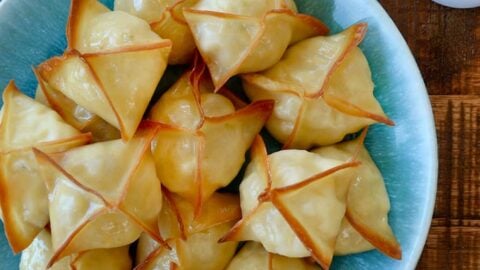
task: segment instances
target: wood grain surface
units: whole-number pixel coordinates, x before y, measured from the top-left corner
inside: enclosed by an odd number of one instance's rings
[[[427,86],[436,120],[439,146],[439,177],[437,199],[433,222],[423,254],[416,269],[461,269],[476,270],[480,269],[480,8],[464,10],[459,10],[443,7],[428,0],[379,0],[395,22],[407,41],[419,65]]]

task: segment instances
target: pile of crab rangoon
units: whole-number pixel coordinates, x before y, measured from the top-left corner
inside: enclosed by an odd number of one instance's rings
[[[48,60],[33,69],[39,84],[35,100],[21,93],[12,82],[4,89],[0,131],[0,206],[6,235],[14,253],[22,252],[20,269],[38,270],[51,269],[230,269],[328,269],[335,255],[345,255],[376,249],[390,257],[401,259],[401,249],[388,223],[389,201],[382,175],[363,144],[368,126],[375,123],[392,124],[373,95],[374,85],[367,60],[358,46],[366,34],[366,25],[360,22],[337,34],[329,34],[325,25],[315,18],[298,12],[293,0],[116,0],[114,12],[95,0],[72,0],[66,32],[68,47],[63,55]],[[188,65],[184,74],[157,100],[151,100],[168,65]],[[283,146],[283,150],[269,154],[259,133],[263,127]],[[224,86],[233,77],[240,78],[249,103]],[[237,194],[222,191],[238,175],[245,162],[246,169]]]

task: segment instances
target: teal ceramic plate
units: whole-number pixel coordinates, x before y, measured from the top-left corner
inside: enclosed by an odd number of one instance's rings
[[[436,137],[432,113],[425,86],[413,57],[400,33],[378,2],[374,0],[296,0],[300,10],[322,19],[335,33],[359,21],[368,22],[369,31],[362,47],[370,63],[376,87],[375,93],[386,112],[395,122],[396,126],[392,128],[381,125],[374,126],[370,131],[367,140],[367,145],[374,159],[383,173],[391,201],[390,223],[403,248],[403,259],[399,261],[389,259],[376,251],[350,256],[335,258],[332,269],[414,269],[423,248],[430,224],[435,199],[437,178],[437,150]],[[2,0],[0,4],[0,89],[4,88],[9,80],[14,79],[22,90],[32,96],[36,87],[36,82],[31,69],[31,65],[37,65],[51,56],[61,54],[66,44],[64,31],[70,0]],[[18,269],[19,256],[13,256],[4,235],[0,232],[0,269]],[[112,0],[104,0],[107,5],[112,6]]]

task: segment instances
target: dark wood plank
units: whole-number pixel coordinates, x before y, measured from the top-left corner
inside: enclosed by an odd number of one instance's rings
[[[435,210],[435,217],[440,218],[465,219],[480,219],[480,131],[480,96],[431,96],[432,105],[436,119],[437,130],[439,146],[439,156],[440,160],[439,173],[439,182],[437,198],[437,207]]]
[[[480,96],[475,95],[469,96],[454,96],[440,95],[431,97],[432,105],[436,120],[439,148],[439,181],[436,206],[431,230],[421,259],[417,269],[480,269],[480,129]]]
[[[474,9],[453,9],[441,6],[429,0],[379,0],[395,22],[407,41],[413,53],[416,58],[425,80],[430,94],[439,95],[451,94],[458,95],[467,95],[480,94],[480,8]]]
[[[435,225],[437,220],[435,218],[421,259],[416,269],[428,270],[447,269],[461,269],[476,270],[480,269],[480,224],[478,220],[474,221],[459,221],[451,220],[451,226]],[[468,223],[469,226],[456,225]]]

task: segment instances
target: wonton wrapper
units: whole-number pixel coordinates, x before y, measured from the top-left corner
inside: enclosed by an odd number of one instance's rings
[[[149,123],[143,123],[134,138],[128,142],[117,140],[93,144],[73,149],[66,152],[48,155],[38,150],[35,153],[42,170],[43,176],[49,191],[49,202],[50,222],[54,252],[50,264],[66,256],[86,250],[105,248],[113,248],[127,245],[138,239],[142,231],[146,232],[157,241],[163,243],[157,224],[158,217],[162,203],[162,196],[160,182],[156,175],[154,162],[150,152],[150,145],[158,127]]]
[[[200,0],[192,8],[183,10],[184,16],[191,30],[198,49],[210,71],[216,90],[220,89],[226,82],[230,78],[237,74],[261,71],[266,69],[278,62],[289,45],[309,37],[328,33],[328,29],[319,21],[313,17],[296,13],[296,7],[292,1],[272,0],[265,1],[251,0],[229,0],[225,1],[207,0]]]
[[[305,40],[294,45],[288,49],[281,61],[271,68],[261,73],[242,75],[243,83],[246,94],[253,100],[269,98],[276,101],[275,109],[267,124],[267,129],[276,139],[285,144],[285,148],[308,149],[313,146],[333,144],[342,140],[346,134],[353,133],[375,122],[382,122],[393,126],[392,121],[387,118],[373,94],[374,86],[367,60],[357,45],[362,41],[366,31],[366,24],[357,24],[338,34],[326,37],[321,36]]]
[[[221,241],[236,241],[249,240],[261,242],[267,251],[281,255],[295,258],[312,256],[325,270],[329,268],[334,254],[335,243],[346,208],[346,198],[352,175],[350,167],[357,166],[355,162],[343,163],[339,160],[323,158],[316,154],[301,150],[286,150],[274,153],[267,157],[266,149],[261,138],[257,137],[252,148],[252,161],[247,168],[244,179],[240,186],[241,205],[243,218]]]
[[[42,90],[42,88],[39,83],[36,89],[35,96],[34,100],[46,106],[49,106],[50,108],[50,105],[47,99],[47,98]]]
[[[183,13],[183,9],[193,6],[199,0],[144,0],[140,1],[134,0],[115,0],[115,10],[121,10],[144,19],[150,24],[153,31],[163,38],[172,40],[172,50],[168,59],[168,63],[172,65],[189,63],[193,58],[196,48],[192,34],[185,20]]]
[[[68,257],[64,258],[52,266],[48,270],[103,270],[107,269],[112,270],[130,270],[132,263],[129,254],[129,247],[127,246],[111,249],[100,249],[87,251],[79,254],[75,254]],[[45,270],[47,269],[47,265],[53,253],[51,236],[49,232],[44,229],[37,237],[27,249],[23,251],[20,262],[19,269],[22,270]]]
[[[297,12],[297,8],[295,2],[292,0],[264,0],[260,1],[254,0],[242,0],[238,1],[226,0],[198,0],[194,8],[194,9],[198,10],[218,12],[222,13],[233,14],[243,16],[252,16],[259,17],[263,15],[269,11],[276,9],[289,9],[293,11]]]
[[[225,270],[243,270],[247,269],[264,270],[293,270],[291,269],[300,270],[320,270],[321,268],[302,259],[294,258],[290,258],[267,252],[262,246],[261,244],[253,242],[247,242],[236,255]]]
[[[165,197],[166,201],[159,219],[159,224],[162,234],[173,249],[169,250],[160,246],[148,236],[144,234],[140,239],[137,249],[137,262],[141,264],[136,269],[141,270],[186,269],[224,269],[235,253],[237,243],[233,242],[219,244],[218,241],[241,216],[238,197],[237,195],[215,193],[205,204],[201,215],[194,219],[194,206],[185,200],[166,192]]]
[[[200,211],[202,203],[210,197],[217,189],[227,186],[236,176],[244,162],[245,153],[249,148],[255,136],[260,131],[271,112],[273,105],[272,101],[259,101],[236,111],[231,101],[222,95],[212,93],[213,88],[207,79],[202,77],[202,68],[199,73],[195,70],[182,76],[176,84],[161,97],[150,113],[150,119],[169,125],[162,128],[157,136],[154,146],[154,154],[158,174],[164,186],[195,204],[196,212]]]
[[[32,146],[49,153],[66,150],[89,142],[92,137],[88,134],[83,134],[63,121],[61,117],[54,111],[24,95],[16,87],[12,81],[3,92],[3,103],[0,131],[0,207],[3,217],[6,235],[14,252],[19,252],[27,247],[48,222],[48,206],[47,191],[37,167],[37,163],[32,151]]]
[[[362,236],[350,223],[346,217],[343,218],[341,228],[336,240],[335,251],[335,255],[339,255],[339,256],[359,253],[375,249],[376,248]]]
[[[36,73],[53,89],[60,92],[89,112],[99,116],[111,125],[120,130],[123,139],[128,140],[132,138],[140,122],[167,64],[167,59],[171,49],[171,41],[163,39],[153,32],[145,21],[121,11],[112,12],[95,0],[73,0],[67,29],[68,49],[64,56],[52,58],[39,66]]]
[[[60,92],[54,89],[45,82],[38,73],[39,72],[35,71],[39,84],[36,93],[35,99],[45,105],[50,107],[60,114],[65,121],[79,130],[83,132],[88,132],[92,133],[93,141],[96,142],[119,139],[120,137],[120,131],[98,116],[90,112],[70,99]]]
[[[175,3],[179,1],[177,0],[123,0],[115,0],[114,5],[114,10],[123,11],[143,19],[149,23],[159,20],[163,15],[167,8],[172,6]]]
[[[379,170],[370,156],[362,141],[367,132],[363,135],[355,140],[332,146],[319,148],[313,151],[314,152],[325,158],[331,158],[346,161],[355,155],[357,160],[361,162],[361,166],[354,168],[356,176],[352,183],[348,193],[347,202],[346,218],[354,229],[380,251],[389,256],[396,259],[401,259],[402,253],[400,245],[396,239],[388,222],[388,213],[390,209],[390,204],[388,195],[383,178]],[[357,250],[338,250],[343,254],[367,250],[368,245],[360,241],[353,231],[351,233],[349,241],[360,243]],[[348,226],[344,229],[349,230]]]

